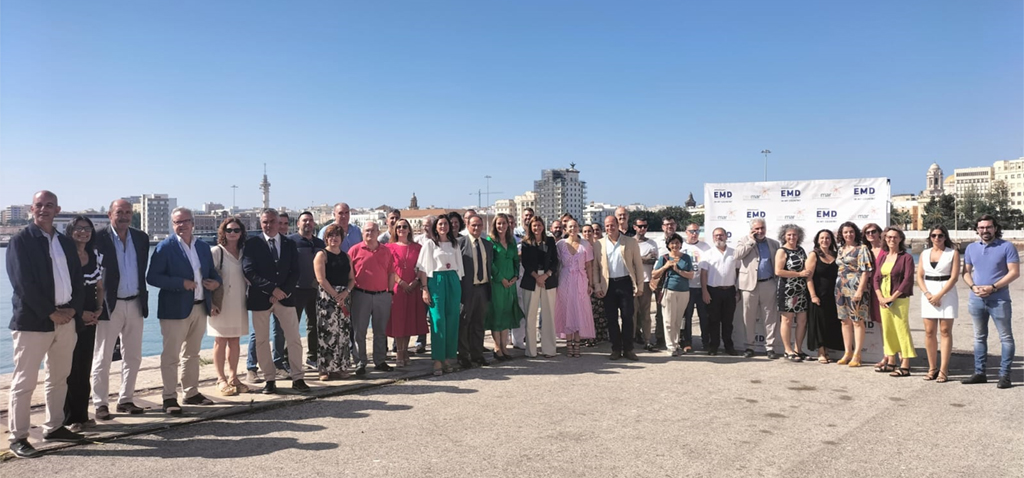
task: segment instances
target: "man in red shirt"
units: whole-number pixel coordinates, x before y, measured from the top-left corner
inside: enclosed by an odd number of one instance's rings
[[[356,244],[348,251],[355,276],[355,286],[352,295],[351,307],[353,330],[354,353],[357,363],[356,375],[365,376],[367,363],[366,340],[367,331],[372,319],[373,333],[373,350],[374,370],[389,372],[391,368],[386,362],[387,350],[386,329],[390,314],[393,288],[396,280],[391,252],[378,241],[379,227],[375,222],[368,222],[362,229],[363,242]]]

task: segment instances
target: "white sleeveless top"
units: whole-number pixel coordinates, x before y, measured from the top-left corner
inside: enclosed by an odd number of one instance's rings
[[[922,251],[920,259],[924,272],[926,289],[932,294],[937,294],[944,286],[947,280],[927,280],[928,276],[947,276],[952,274],[954,252],[952,248],[945,249],[934,267],[930,263],[932,247]],[[959,302],[955,287],[942,297],[939,307],[933,306],[928,300],[925,294],[921,294],[921,317],[929,319],[953,319],[957,317]]]

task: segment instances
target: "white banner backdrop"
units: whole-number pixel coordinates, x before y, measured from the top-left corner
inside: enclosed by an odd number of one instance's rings
[[[704,193],[705,218],[704,235],[706,241],[711,243],[711,232],[720,226],[728,232],[728,245],[733,248],[739,238],[749,234],[749,222],[756,218],[764,219],[768,236],[777,240],[779,226],[786,224],[797,224],[805,230],[805,240],[802,246],[807,251],[811,250],[814,235],[823,228],[835,231],[842,222],[852,221],[860,226],[873,222],[885,227],[889,224],[890,187],[887,177],[850,179],[786,181],[737,183],[706,183]],[[863,353],[864,361],[877,361],[882,357],[881,324],[869,323]],[[741,309],[738,303],[733,336],[737,349],[746,342]],[[763,351],[765,341],[763,319],[758,319],[755,350]],[[777,352],[782,352],[781,343],[776,345]]]

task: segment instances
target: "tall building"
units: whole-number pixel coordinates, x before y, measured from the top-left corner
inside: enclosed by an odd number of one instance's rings
[[[1015,160],[1003,160],[995,162],[993,167],[994,173],[992,178],[996,181],[1003,181],[1008,187],[1010,203],[1017,209],[1024,210],[1024,156]]]
[[[993,167],[974,167],[970,168],[958,168],[954,170],[955,182],[955,189],[954,194],[958,197],[971,188],[974,188],[979,194],[984,195],[988,191],[994,176]]]
[[[141,214],[141,223],[142,229],[154,239],[161,239],[166,237],[172,232],[171,219],[171,213],[177,206],[177,202],[176,198],[171,198],[166,194],[146,194],[141,196],[140,205],[139,210]]]
[[[270,201],[269,197],[270,191],[270,185],[266,171],[266,165],[264,162],[264,173],[262,181],[260,184],[260,188],[262,192],[263,205],[263,209],[270,209]]]
[[[534,211],[545,221],[549,222],[568,212],[575,218],[582,218],[586,192],[586,183],[579,180],[579,172],[575,167],[575,163],[571,163],[569,169],[551,169],[542,171],[542,178],[534,182],[534,189],[537,199],[537,207]]]
[[[923,195],[929,197],[941,196],[944,192],[943,172],[937,163],[933,163],[929,168],[926,174],[926,186]]]
[[[582,213],[582,218],[583,224],[600,224],[603,228],[604,219],[609,216],[613,216],[616,208],[618,207],[610,204],[590,202],[584,209]]]
[[[9,205],[0,212],[0,223],[7,224],[24,224],[28,222],[31,205]]]

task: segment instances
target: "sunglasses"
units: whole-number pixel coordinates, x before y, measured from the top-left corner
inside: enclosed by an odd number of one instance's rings
[[[685,232],[692,234],[696,234],[700,231],[698,230],[688,230]]]
[[[395,226],[397,230],[409,229],[409,226],[403,225],[399,225]]]
[[[933,238],[941,238],[945,237],[945,235],[940,233],[936,234],[931,234],[930,237]]]
[[[239,228],[225,228],[225,232],[228,233],[241,233],[243,229]]]
[[[647,229],[648,227],[649,226],[645,224],[643,225],[636,225],[635,227],[639,229],[640,228]]]
[[[882,231],[874,229],[873,230],[865,231],[864,233],[865,235],[874,234],[878,234]]]

